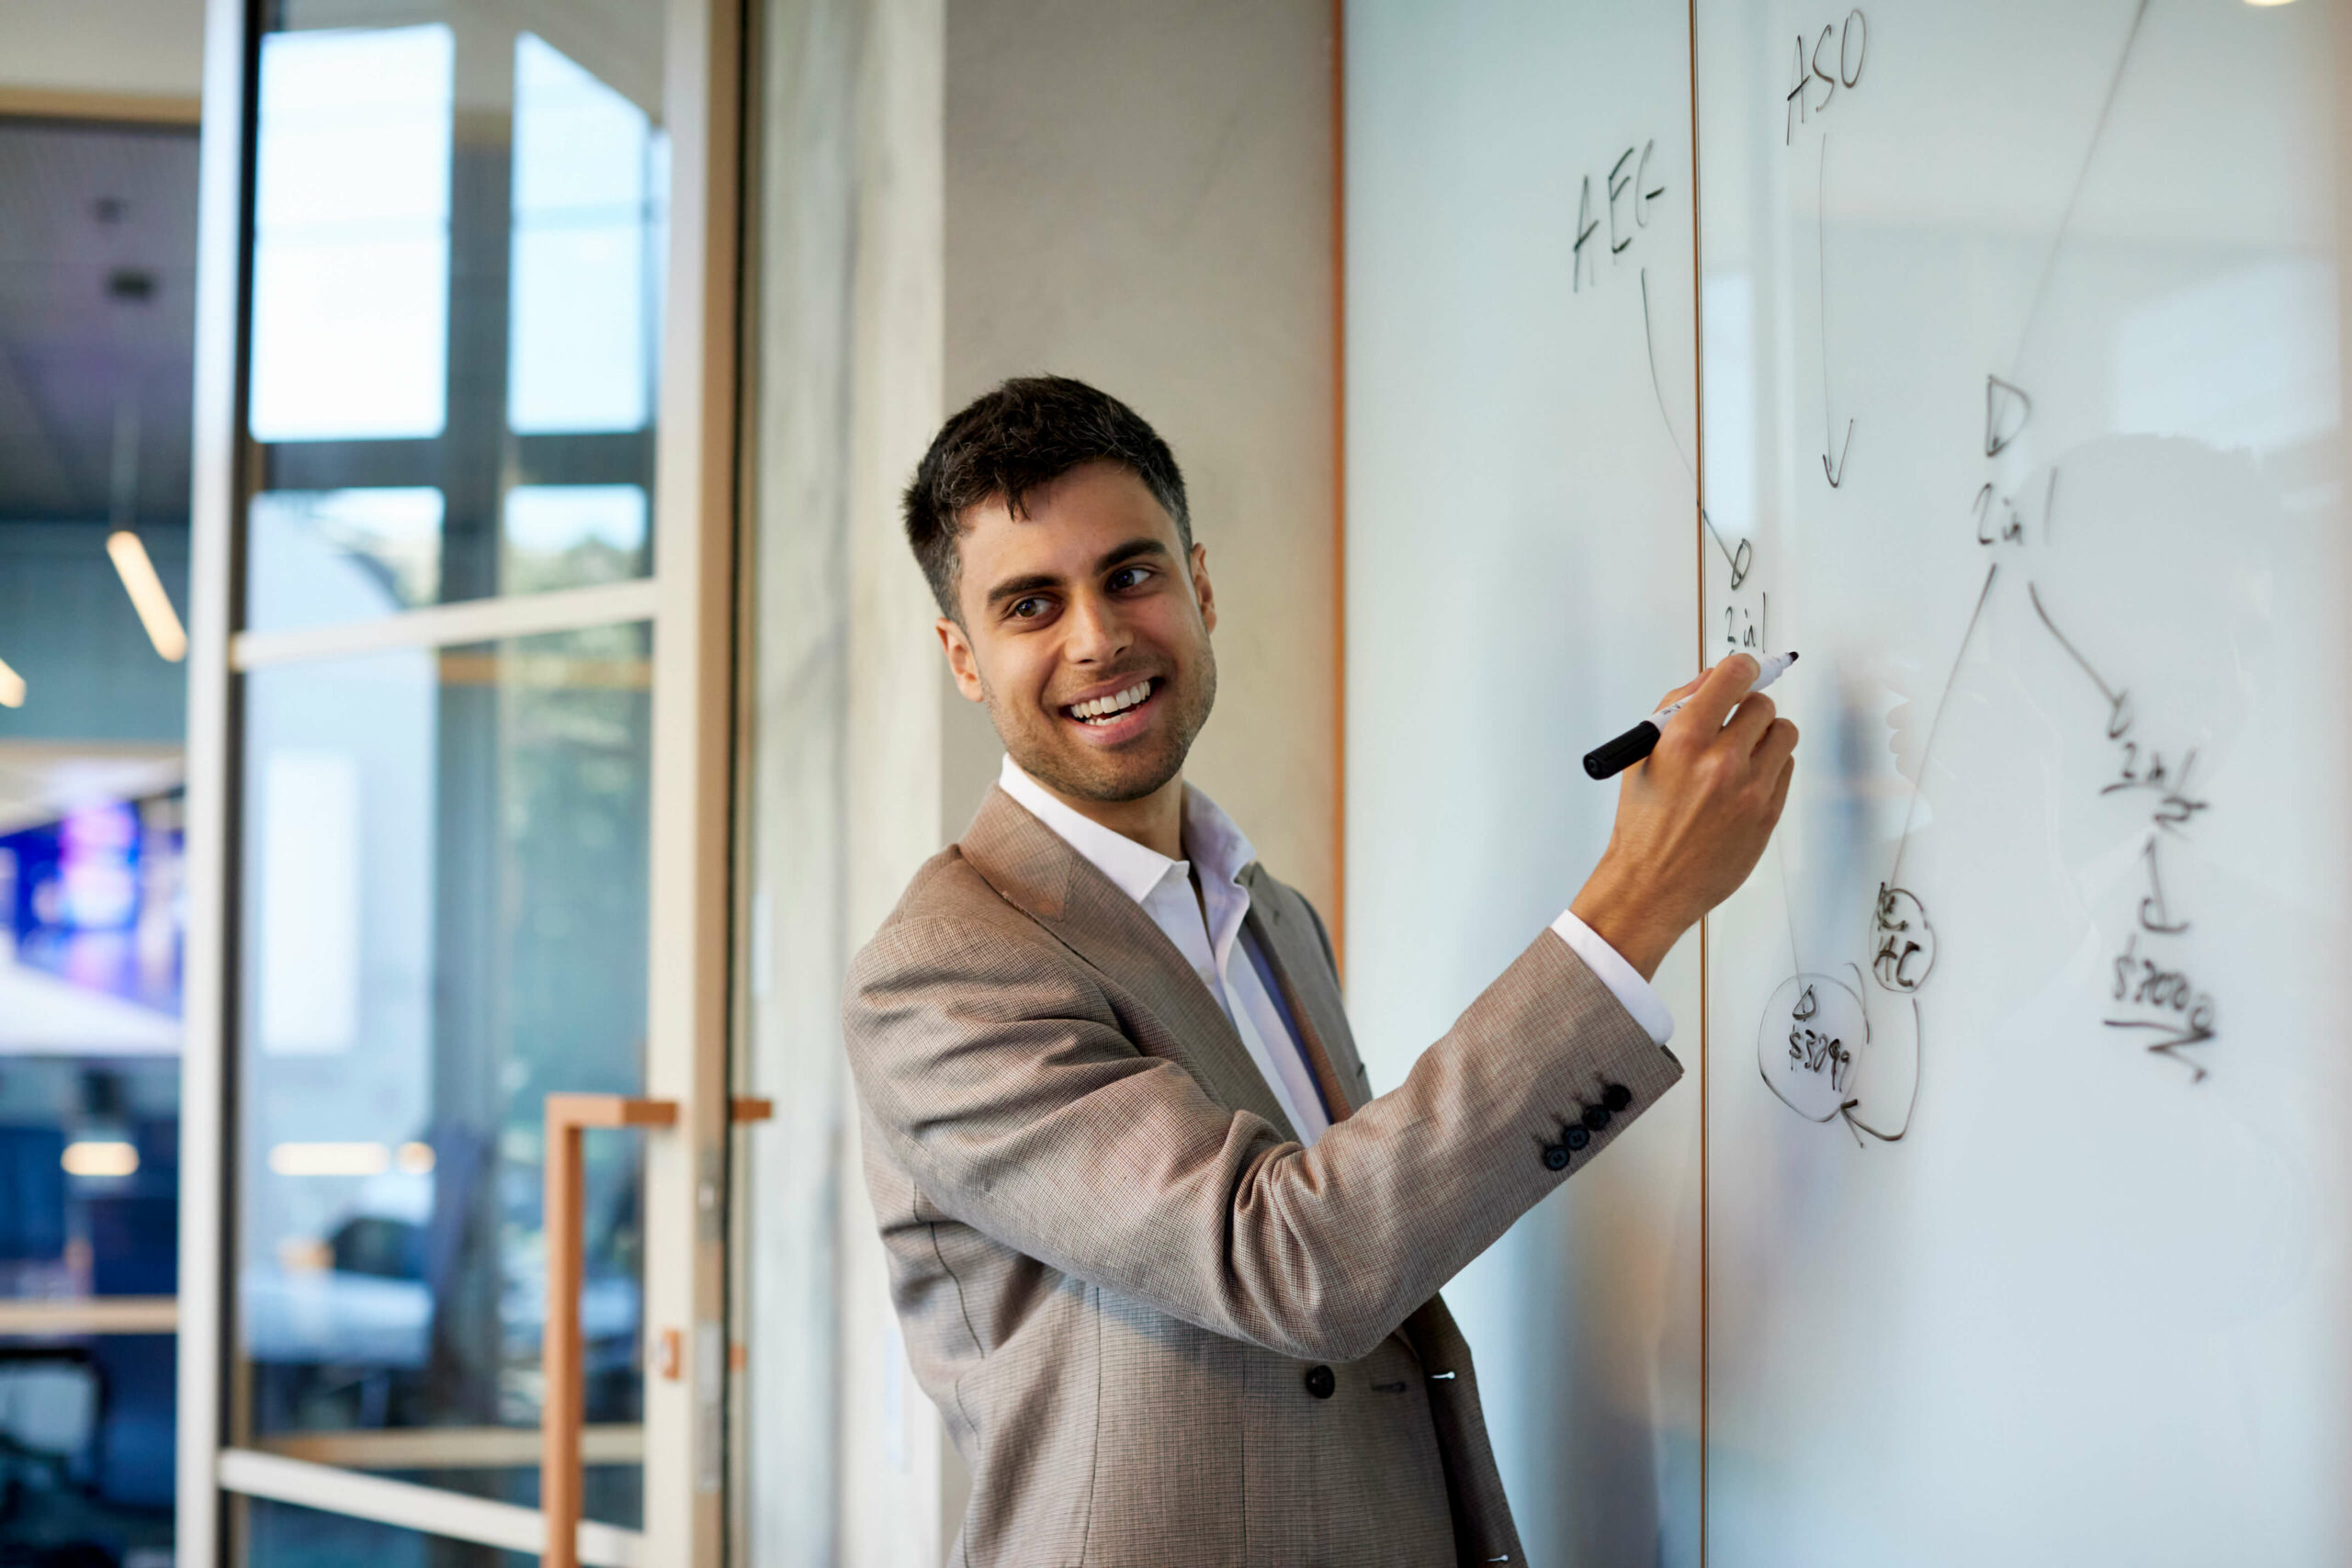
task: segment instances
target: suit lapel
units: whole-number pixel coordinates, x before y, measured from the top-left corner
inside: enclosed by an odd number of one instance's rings
[[[1356,1107],[1357,1085],[1347,1081],[1331,1049],[1332,1043],[1346,1038],[1346,1023],[1336,989],[1329,982],[1320,939],[1295,915],[1287,913],[1257,863],[1252,863],[1240,875],[1250,895],[1248,922],[1274,972],[1333,1122],[1344,1121]]]
[[[1007,901],[1039,921],[1068,947],[1159,1020],[1190,1054],[1186,1065],[1219,1103],[1262,1116],[1290,1141],[1298,1135],[1226,1014],[1184,958],[1142,908],[1094,865],[1000,788],[993,787],[958,845],[965,858]]]

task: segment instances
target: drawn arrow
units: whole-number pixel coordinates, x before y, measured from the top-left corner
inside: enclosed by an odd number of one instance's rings
[[[2110,686],[2070,639],[2059,629],[2040,599],[2037,585],[2030,581],[2028,587],[2030,603],[2048,632],[2107,700],[2109,706],[2107,734],[2109,740],[2119,740],[2132,727],[2134,716],[2128,690],[2120,691]]]
[[[2120,85],[2149,7],[2149,0],[2138,0],[2097,117],[2086,152],[2069,193],[2057,227],[2053,232],[2028,306],[2016,355],[2011,360],[2012,377],[2016,375],[2029,345],[2032,343],[2035,324],[2047,299],[2055,268],[2096,155],[2104,138]]]
[[[2145,842],[2143,854],[2147,864],[2151,892],[2139,904],[2138,917],[2143,929],[2155,934],[2169,935],[2184,934],[2190,930],[2191,922],[2186,919],[2172,920],[2161,883],[2158,858],[2159,838],[2152,831]]]
[[[1862,1134],[1886,1143],[1898,1142],[1906,1135],[1909,1122],[1916,1111],[1920,1079],[1924,1072],[1924,1049],[1923,1028],[1917,997],[1909,998],[1914,1016],[1914,1067],[1912,1089],[1901,1125],[1890,1133],[1866,1122],[1854,1113],[1860,1104],[1860,1099],[1849,1099],[1840,1106],[1838,1114],[1857,1135],[1858,1146]],[[1866,1041],[1870,1029],[1867,992],[1861,992],[1865,1015]]]
[[[1956,653],[1951,669],[1931,717],[1918,761],[1918,771],[1906,809],[1892,868],[1885,881],[1890,885],[1898,885],[1904,856],[1911,831],[1917,801],[1928,776],[1928,763],[1942,716],[1996,580],[1999,562],[1990,563],[1987,574]]]
[[[1828,137],[1825,130],[1821,141],[1819,197],[1817,202],[1817,220],[1822,347],[1821,359],[1824,389],[1825,451],[1822,457],[1826,479],[1833,490],[1840,486],[1855,423],[1849,418],[1843,443],[1837,440],[1831,405],[1829,380],[1826,230],[1826,160]],[[1838,455],[1834,465],[1827,448],[1836,445]]]
[[[2131,1030],[2177,1031],[2165,1038],[2149,1043],[2145,1048],[2152,1053],[2166,1055],[2192,1070],[2192,1083],[2200,1082],[2209,1075],[2201,1065],[2179,1056],[2177,1053],[2187,1047],[2209,1043],[2218,1038],[2217,1032],[2208,1024],[2193,1022],[2179,1027],[2162,1021],[2106,1019],[2102,1021],[2106,1027]]]
[[[1645,350],[1655,400],[1665,428],[1681,463],[1695,483],[1697,477],[1691,460],[1684,449],[1666,406],[1657,365],[1649,294],[1645,265],[1638,272],[1643,310]],[[1743,585],[1752,564],[1752,542],[1743,537],[1736,547],[1727,543],[1702,506],[1700,516],[1708,533],[1725,558],[1730,570],[1730,588],[1736,591]]]
[[[1742,586],[1752,565],[1752,541],[1747,538],[1740,539],[1736,547],[1728,544],[1702,507],[1701,516],[1710,535],[1724,556],[1730,569],[1729,588],[1736,591]]]

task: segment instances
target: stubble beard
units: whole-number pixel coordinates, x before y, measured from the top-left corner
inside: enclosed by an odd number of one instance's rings
[[[1170,679],[1159,699],[1172,704],[1166,724],[1142,748],[1118,752],[1096,752],[1075,740],[1057,746],[1059,717],[1047,717],[1046,736],[1007,722],[995,690],[983,680],[983,695],[1001,741],[1016,764],[1030,776],[1063,796],[1114,805],[1146,798],[1181,773],[1191,746],[1212,711],[1218,683],[1213,650],[1204,643],[1193,666]]]

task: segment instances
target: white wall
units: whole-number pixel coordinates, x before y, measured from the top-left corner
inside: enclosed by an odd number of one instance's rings
[[[0,0],[0,90],[23,89],[195,100],[201,87],[203,0]]]
[[[910,1568],[938,1562],[960,1517],[962,1480],[935,1412],[904,1367],[860,1156],[837,1013],[846,964],[939,840],[942,738],[927,592],[897,529],[896,495],[941,419],[941,6],[938,0],[777,0],[766,9],[757,160],[752,636],[747,822],[745,1089],[776,1098],[776,1122],[754,1132],[741,1174],[745,1373],[736,1491],[744,1562]]]
[[[1397,1084],[1418,1052],[1567,904],[1604,846],[1616,793],[1582,774],[1580,754],[1643,713],[1696,666],[1692,272],[1686,7],[1664,0],[1605,8],[1525,3],[1439,8],[1397,0],[1358,0],[1348,11],[1348,886],[1351,1008],[1377,1089]],[[1446,1292],[1476,1352],[1490,1426],[1531,1562],[1548,1564],[1695,1562],[1697,1511],[1700,1024],[1694,942],[1661,973],[1689,1078],[1593,1167],[1533,1212]],[[1611,164],[1656,138],[1649,187],[1666,186],[1641,224],[1620,195],[1617,254],[1610,254],[1606,186]],[[1582,182],[1590,177],[1597,225],[1580,282],[1574,263]],[[1653,392],[1645,342],[1641,272],[1646,268],[1662,394]]]
[[[776,1097],[777,1122],[754,1132],[743,1172],[747,1369],[740,1387],[739,1518],[748,1562],[903,1566],[938,1562],[960,1521],[966,1480],[932,1407],[904,1366],[862,1173],[836,1020],[843,969],[924,857],[959,832],[996,773],[994,734],[946,683],[927,591],[900,535],[897,496],[945,412],[1007,375],[1050,368],[1092,379],[1138,406],[1177,448],[1219,588],[1221,697],[1193,773],[1245,823],[1271,864],[1329,908],[1334,873],[1329,9],[1311,0],[1107,7],[967,0],[771,0],[766,12],[757,201],[754,396],[745,1090]]]
[[[1166,0],[1151,5],[1103,5],[1088,0],[959,0],[947,10],[945,404],[956,409],[1007,376],[1055,371],[1091,382],[1135,406],[1170,442],[1186,476],[1196,541],[1205,545],[1219,603],[1219,701],[1186,772],[1244,826],[1269,867],[1329,912],[1335,886],[1332,411],[1329,6],[1322,0]],[[950,692],[944,831],[958,833],[994,778],[1001,751],[983,715]]]

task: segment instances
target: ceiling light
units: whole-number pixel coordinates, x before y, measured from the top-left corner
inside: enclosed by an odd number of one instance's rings
[[[61,1164],[65,1173],[77,1177],[126,1177],[136,1173],[140,1166],[135,1145],[126,1141],[94,1141],[70,1143],[62,1150]]]
[[[372,1176],[383,1173],[390,1165],[390,1151],[381,1143],[353,1142],[349,1143],[281,1143],[269,1149],[268,1165],[273,1173],[282,1176]]]
[[[187,657],[187,636],[143,546],[136,535],[127,530],[119,530],[110,535],[106,545],[135,609],[158,654],[166,661],[176,662]]]
[[[21,707],[26,701],[27,688],[23,678],[3,660],[0,660],[0,706],[14,708]]]
[[[277,1262],[283,1271],[289,1274],[330,1272],[334,1266],[333,1247],[327,1242],[312,1237],[291,1237],[278,1241],[276,1249]]]

